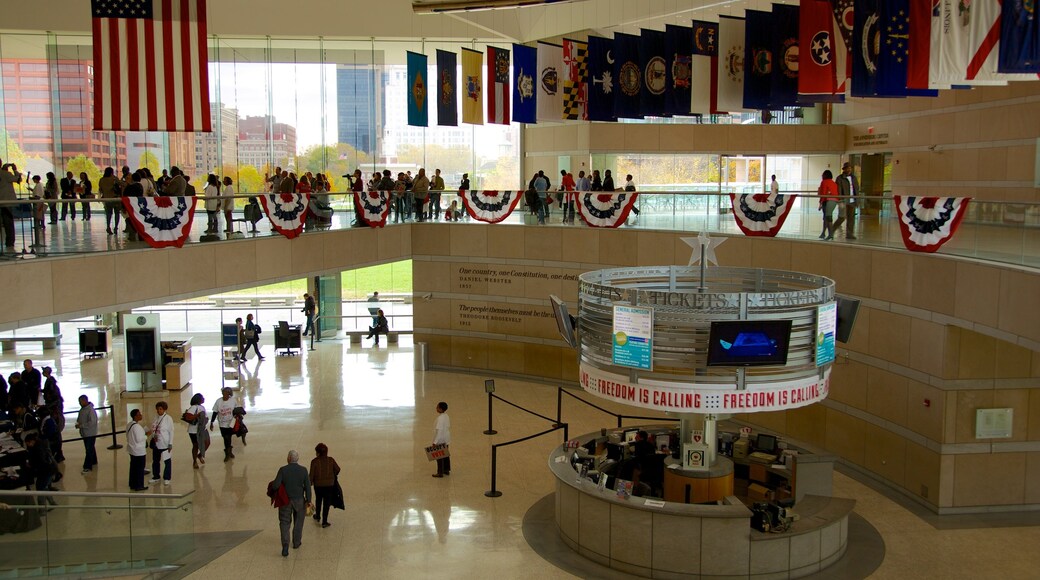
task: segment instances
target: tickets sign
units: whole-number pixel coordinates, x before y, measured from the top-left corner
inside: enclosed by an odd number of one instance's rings
[[[590,394],[617,402],[653,410],[692,413],[751,413],[775,411],[798,408],[821,401],[829,395],[830,367],[824,369],[823,379],[812,377],[797,380],[753,385],[744,390],[736,390],[736,385],[722,386],[702,386],[646,382],[642,383],[629,383],[628,377],[607,372],[582,363],[580,367],[579,380],[582,388]]]

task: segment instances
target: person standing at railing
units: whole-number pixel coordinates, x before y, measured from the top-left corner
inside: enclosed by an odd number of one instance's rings
[[[771,196],[776,197],[779,193],[779,185],[776,178],[776,174],[772,175],[771,174],[770,193]]]
[[[207,215],[207,225],[206,234],[216,234],[219,230],[219,213],[221,208],[220,191],[220,187],[217,175],[211,173],[207,177],[207,184],[204,191],[204,195],[206,198],[204,203]]]
[[[80,172],[80,182],[75,190],[80,199],[84,200],[90,200],[94,198],[93,185],[86,172]],[[92,217],[90,204],[89,201],[83,201],[81,204],[81,219],[88,222]]]
[[[565,193],[558,193],[557,198],[562,214],[562,223],[567,224],[569,211],[573,215],[573,198],[576,187],[576,182],[573,175],[565,170],[561,170],[561,188]]]
[[[165,184],[163,194],[167,196],[176,197],[185,195],[187,184],[186,179],[179,167],[175,166],[170,168],[171,178]],[[147,196],[149,195],[147,186],[143,195]]]
[[[89,473],[98,462],[95,445],[98,432],[98,416],[93,404],[89,400],[88,395],[80,395],[79,400],[79,404],[81,405],[75,426],[78,430],[85,449],[85,456],[82,469],[82,473]]]
[[[819,202],[819,207],[823,214],[823,230],[819,237],[820,239],[833,240],[834,231],[842,220],[840,217],[837,224],[833,222],[833,217],[834,211],[838,203],[838,185],[834,182],[831,170],[825,170],[822,174],[822,179],[818,190]]]
[[[225,232],[229,234],[233,232],[233,223],[234,197],[235,193],[232,178],[226,175],[223,179],[223,188],[221,194],[221,209],[223,210],[225,221]]]
[[[59,192],[57,179],[53,172],[47,172],[43,195],[44,199],[49,200],[54,200],[58,199]],[[57,203],[52,201],[48,203],[49,217],[49,224],[56,224],[58,216],[57,209]]]
[[[845,226],[846,240],[856,240],[855,231],[857,204],[855,196],[859,195],[859,186],[857,178],[853,173],[852,167],[850,163],[846,162],[843,165],[841,174],[836,181],[838,188],[839,195],[844,196],[845,200],[844,208],[846,225]]]
[[[172,466],[173,419],[167,414],[168,406],[167,401],[160,401],[155,404],[157,416],[148,433],[150,437],[150,446],[152,450],[152,479],[150,483],[157,484],[160,480],[160,462],[162,466],[162,481],[164,485],[171,485]]]
[[[147,489],[144,479],[146,460],[146,447],[147,437],[143,428],[139,423],[143,418],[142,412],[137,408],[130,411],[130,420],[128,424],[126,433],[127,441],[127,449],[130,457],[129,468],[129,486],[132,491],[142,491]]]
[[[14,163],[3,164],[0,159],[0,201],[15,201],[17,197],[14,188],[14,183],[21,183],[22,177]],[[14,252],[15,242],[13,206],[2,206],[0,210],[0,219],[4,232],[4,244],[7,251]]]
[[[106,224],[106,229],[108,236],[118,232],[120,217],[120,208],[117,203],[119,196],[119,189],[120,181],[115,175],[115,170],[111,167],[106,167],[103,177],[98,181],[98,187],[101,199],[105,200],[104,209]],[[113,231],[112,223],[113,217],[115,223]]]
[[[407,218],[406,212],[407,198],[407,184],[404,173],[400,172],[397,179],[393,184],[391,190],[393,191],[394,217],[394,223],[405,223]]]
[[[75,191],[76,184],[73,172],[67,171],[66,176],[60,180],[60,197],[64,200],[73,200],[76,198]],[[76,203],[67,201],[62,203],[61,221],[65,221],[70,214],[73,221],[76,219]]]
[[[603,185],[600,174],[599,170],[592,170],[592,178],[590,190],[593,191],[603,191]]]
[[[354,227],[362,227],[366,224],[363,219],[363,213],[360,197],[365,194],[365,184],[362,173],[360,169],[356,169],[352,175],[344,175],[350,182],[352,195],[352,204],[355,216],[352,225]],[[378,184],[379,178],[379,174],[373,174],[373,179],[369,183],[369,189],[375,189],[375,184]]]
[[[416,177],[413,182],[412,191],[414,197],[416,221],[419,222],[427,221],[428,217],[426,206],[427,202],[430,201],[430,181],[426,174],[425,168],[420,168]]]
[[[430,208],[428,218],[440,220],[441,204],[441,193],[445,188],[445,182],[441,175],[441,171],[438,167],[435,171],[434,177],[431,183],[430,200]]]

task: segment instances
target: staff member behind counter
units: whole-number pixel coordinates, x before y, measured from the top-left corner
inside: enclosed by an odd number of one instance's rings
[[[649,440],[649,434],[645,431],[640,429],[631,445],[632,455],[619,464],[616,477],[625,480],[633,481],[633,496],[646,496],[663,497],[663,481],[664,459],[665,455],[657,453],[655,447]]]

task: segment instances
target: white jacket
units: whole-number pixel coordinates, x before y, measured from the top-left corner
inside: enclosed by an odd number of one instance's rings
[[[435,444],[443,444],[450,445],[451,441],[450,428],[450,420],[447,413],[441,413],[437,417],[433,442]]]
[[[160,450],[164,450],[172,446],[174,429],[172,417],[167,413],[156,418],[152,426],[152,436],[156,442],[156,448]]]
[[[131,456],[146,456],[146,436],[143,427],[132,419],[127,426],[127,447],[128,451]]]
[[[221,207],[221,200],[217,198],[221,193],[219,187],[212,185],[207,185],[204,191],[204,196],[208,197],[205,201],[205,207],[206,211],[219,211]]]

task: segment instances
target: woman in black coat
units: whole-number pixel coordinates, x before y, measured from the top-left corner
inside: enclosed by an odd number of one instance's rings
[[[375,318],[375,325],[369,327],[369,335],[365,338],[372,338],[374,335],[375,341],[374,345],[379,346],[379,334],[388,334],[388,321],[384,314],[383,310],[379,309],[376,317]]]

